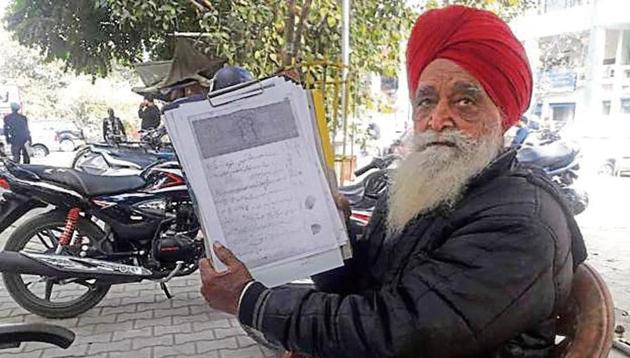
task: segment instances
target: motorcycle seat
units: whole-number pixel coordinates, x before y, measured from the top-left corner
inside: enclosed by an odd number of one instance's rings
[[[117,159],[124,161],[130,162],[142,168],[144,168],[154,163],[161,159],[157,154],[151,153],[125,152],[112,152],[111,155]]]
[[[73,190],[87,197],[93,197],[107,195],[115,195],[142,188],[146,183],[144,179],[140,176],[133,175],[127,176],[101,176],[86,173],[72,169],[41,165],[18,165],[19,168],[35,174],[40,180],[57,184],[65,188]]]
[[[518,151],[517,156],[518,161],[525,164],[533,164],[541,167],[546,170],[555,170],[571,164],[577,155],[577,151],[569,147],[565,144],[561,142],[554,142],[546,145],[531,147],[523,147]]]
[[[339,193],[343,195],[347,199],[351,205],[358,202],[363,199],[364,193],[364,183],[360,181],[360,183],[339,187]]]

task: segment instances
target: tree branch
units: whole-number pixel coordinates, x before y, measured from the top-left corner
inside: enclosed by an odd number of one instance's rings
[[[302,37],[303,32],[308,14],[309,11],[312,4],[312,0],[305,0],[302,8],[295,37],[293,41],[293,54],[294,58],[298,58],[301,47]]]
[[[207,0],[189,0],[192,4],[198,8],[201,12],[204,12],[211,11],[213,8],[212,4]]]

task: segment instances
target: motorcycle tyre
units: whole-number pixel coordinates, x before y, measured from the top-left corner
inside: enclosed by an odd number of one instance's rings
[[[97,284],[94,290],[83,295],[77,300],[61,303],[54,303],[42,304],[43,299],[38,299],[28,290],[19,274],[2,273],[5,287],[15,302],[28,311],[37,315],[47,318],[59,319],[75,317],[89,310],[102,301],[112,285],[106,284]],[[4,247],[4,251],[20,251],[42,226],[54,224],[64,227],[66,218],[65,213],[58,211],[52,211],[32,217],[14,230],[8,239]],[[103,237],[104,233],[97,225],[88,220],[81,218],[77,224],[77,230],[94,240]]]

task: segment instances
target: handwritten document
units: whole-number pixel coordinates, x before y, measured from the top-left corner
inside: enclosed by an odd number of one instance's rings
[[[206,237],[210,240],[218,240],[229,248],[245,263],[256,278],[269,285],[278,285],[342,265],[339,244],[347,241],[346,232],[335,208],[315,143],[311,116],[303,89],[280,78],[266,79],[266,90],[259,95],[250,96],[215,107],[207,100],[183,104],[166,112],[166,124],[197,202]]]

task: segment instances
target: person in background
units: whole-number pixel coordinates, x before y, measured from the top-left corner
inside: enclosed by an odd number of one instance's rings
[[[526,116],[522,116],[520,121],[517,125],[518,128],[514,137],[512,141],[511,147],[514,148],[518,148],[524,143],[527,138],[529,134],[528,120]]]
[[[140,106],[138,113],[139,118],[141,118],[141,130],[147,130],[159,127],[161,119],[161,115],[160,110],[155,104],[153,96],[146,96]]]
[[[112,108],[108,108],[108,117],[104,118],[102,127],[103,133],[103,138],[106,143],[115,144],[120,143],[126,141],[126,134],[124,126],[120,118],[115,116],[114,110]]]
[[[16,103],[11,103],[10,105],[12,113],[9,114],[4,117],[4,133],[6,138],[6,142],[10,145],[12,155],[15,162],[29,164],[30,162],[30,158],[26,147],[27,143],[31,143],[31,137],[28,125],[27,117],[19,113],[20,109],[20,105]]]

